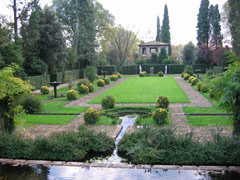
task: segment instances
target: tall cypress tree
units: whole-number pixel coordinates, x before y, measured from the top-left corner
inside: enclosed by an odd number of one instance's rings
[[[201,3],[198,16],[197,33],[198,46],[199,45],[201,45],[206,44],[208,48],[208,46],[210,35],[210,28],[209,11],[209,0],[202,0]]]
[[[170,29],[169,22],[168,9],[166,4],[164,10],[164,15],[162,24],[161,33],[161,38],[162,42],[171,44]],[[171,55],[171,45],[169,48],[169,55]]]
[[[161,35],[160,22],[159,16],[157,16],[157,30],[156,41],[160,41],[159,42],[161,41],[161,36],[160,38]]]
[[[229,17],[230,29],[232,37],[232,41],[233,49],[237,56],[240,56],[240,30],[239,26],[240,22],[240,1],[238,0],[228,0],[229,6]]]

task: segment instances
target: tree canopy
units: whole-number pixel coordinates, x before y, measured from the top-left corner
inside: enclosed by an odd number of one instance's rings
[[[162,24],[161,33],[161,40],[162,42],[171,44],[171,40],[170,29],[169,20],[168,9],[167,5],[165,5],[164,10],[164,15]],[[171,45],[169,48],[169,55],[171,55]]]

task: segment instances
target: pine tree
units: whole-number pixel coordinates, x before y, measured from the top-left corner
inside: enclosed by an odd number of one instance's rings
[[[162,42],[171,44],[170,29],[169,22],[168,9],[166,4],[164,10],[164,15],[162,24],[161,33],[161,38]],[[169,55],[171,55],[171,45],[169,48]]]
[[[210,36],[210,28],[209,11],[209,0],[202,0],[201,3],[198,16],[197,33],[197,35],[198,45],[202,45],[206,44],[208,48],[208,46]]]
[[[188,43],[188,44],[184,46],[183,53],[183,64],[186,65],[192,65],[194,61],[194,57],[195,47],[193,43],[191,42]]]
[[[168,58],[166,49],[165,48],[161,48],[161,51],[159,55],[159,63],[161,64],[163,61],[164,60]]]
[[[161,36],[160,38],[161,34],[160,23],[159,15],[157,18],[157,30],[156,41],[160,41],[159,42],[161,41]]]
[[[229,17],[230,29],[232,37],[232,41],[233,49],[237,56],[240,56],[240,30],[239,26],[240,22],[240,1],[238,0],[228,0],[229,6]]]

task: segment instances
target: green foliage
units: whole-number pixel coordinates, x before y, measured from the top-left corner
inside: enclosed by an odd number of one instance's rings
[[[163,60],[168,58],[167,52],[165,48],[161,48],[161,49],[158,62],[161,64],[163,63]]]
[[[156,122],[158,125],[161,125],[166,123],[166,120],[168,116],[168,113],[166,109],[159,108],[157,109],[154,111],[153,110],[152,117]]]
[[[78,88],[82,85],[88,86],[89,85],[89,81],[86,79],[82,79],[78,81],[77,86]]]
[[[164,11],[164,15],[162,24],[161,33],[161,40],[162,42],[171,44],[170,26],[169,23],[168,9],[166,4],[165,3]],[[171,55],[171,47],[169,47],[169,55]]]
[[[159,16],[157,16],[157,31],[156,40],[154,41],[159,41],[160,43],[161,39],[161,34],[160,21]]]
[[[201,90],[203,83],[204,82],[200,81],[197,83],[197,87],[198,91],[202,91]]]
[[[88,79],[91,83],[92,82],[95,80],[96,76],[96,68],[93,66],[87,66],[85,70],[84,69],[84,74]]]
[[[94,90],[94,85],[91,83],[88,84],[89,92],[93,92]]]
[[[146,60],[143,58],[137,58],[135,64],[137,65],[141,65],[146,64]]]
[[[120,79],[122,78],[122,75],[119,73],[116,74],[119,80]]]
[[[195,45],[191,42],[188,43],[188,44],[184,46],[183,53],[183,64],[186,65],[192,65],[194,61],[194,59]]]
[[[192,87],[193,86],[197,85],[197,84],[199,80],[197,78],[193,78],[191,82]]]
[[[48,87],[46,86],[42,86],[40,90],[40,91],[43,95],[48,94],[49,94],[50,91]]]
[[[134,65],[126,65],[122,66],[122,74],[127,75],[137,74],[138,69],[137,71],[138,66]]]
[[[76,91],[74,90],[69,90],[66,95],[67,99],[70,100],[77,100],[78,99],[78,95]]]
[[[200,91],[201,89],[201,92],[206,93],[209,91],[209,88],[207,84],[206,83],[202,83],[201,87]]]
[[[84,119],[87,125],[88,124],[94,124],[99,120],[101,115],[100,113],[101,112],[92,108],[90,108],[86,111],[85,111],[84,115]]]
[[[170,59],[164,59],[162,62],[162,64],[168,64],[166,65],[171,64],[172,64],[172,60]]]
[[[82,84],[79,88],[78,86],[78,90],[79,94],[88,94],[89,93],[89,89],[88,86],[86,86]]]
[[[20,95],[25,94],[29,94],[31,90],[32,86],[29,83],[22,80],[13,76],[14,72],[14,66],[12,67],[7,67],[0,70],[0,118],[4,119],[0,122],[3,123],[1,127],[7,132],[11,133],[14,129],[14,115],[21,111],[20,107],[14,107],[13,104],[14,102]]]
[[[185,65],[184,73],[186,73],[190,75],[191,77],[193,74],[193,70],[192,66],[187,65],[186,67]]]
[[[101,103],[103,108],[106,109],[113,109],[115,106],[115,98],[111,96],[106,96],[102,99],[102,103]]]
[[[147,73],[146,71],[143,71],[139,73],[139,77],[146,77]]]
[[[102,75],[102,71],[106,71],[107,73],[107,74],[111,75],[115,74],[113,73],[116,72],[116,66],[115,65],[111,65],[109,66],[99,66],[97,67],[98,75]]]
[[[197,73],[206,73],[206,69],[210,69],[212,67],[210,65],[200,64],[194,64],[196,65],[192,65],[192,68],[195,73],[196,70],[201,71]]]
[[[97,86],[100,87],[104,87],[105,85],[105,81],[103,79],[99,79],[97,82]]]
[[[191,76],[187,73],[185,73],[183,77],[184,80],[188,80],[190,77]]]
[[[190,76],[188,80],[189,82],[190,83],[191,83],[193,78],[195,77],[191,76]]]
[[[109,85],[110,83],[110,82],[109,78],[106,78],[104,79],[105,85]]]
[[[152,53],[151,56],[151,64],[157,64],[158,58],[158,57],[156,53]]]
[[[185,165],[240,165],[240,145],[239,140],[231,138],[221,136],[217,134],[214,135],[214,141],[201,143],[193,139],[193,134],[191,133],[181,136],[176,136],[172,130],[166,129],[154,129],[146,128],[134,133],[125,135],[119,143],[118,148],[118,154],[122,157],[127,158],[129,162],[136,164],[142,164]]]
[[[110,78],[111,81],[117,81],[118,79],[118,75],[112,75]]]
[[[162,108],[167,109],[169,105],[169,99],[165,96],[161,96],[157,99],[156,106],[158,108]]]
[[[164,75],[165,74],[161,71],[159,71],[158,74],[158,76],[163,77]]]
[[[31,94],[26,94],[28,95],[23,95],[19,97],[15,103],[16,106],[22,106],[26,113],[29,114],[33,114],[38,113],[40,112],[42,107],[40,99],[38,97]]]
[[[48,137],[40,137],[36,139],[27,139],[17,135],[2,135],[0,138],[0,157],[5,158],[23,159],[42,160],[47,160],[70,161],[81,161],[92,156],[96,158],[100,154],[101,156],[112,153],[114,146],[114,140],[108,137],[103,133],[96,133],[93,131],[86,130],[86,128],[81,127],[79,132],[67,132],[55,133]]]
[[[210,28],[209,11],[209,0],[202,0],[200,5],[198,17],[197,30],[197,35],[198,45],[201,45],[206,44],[208,46],[210,35]]]

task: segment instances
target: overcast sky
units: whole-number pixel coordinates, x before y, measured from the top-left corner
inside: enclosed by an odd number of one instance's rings
[[[116,24],[120,24],[124,27],[137,33],[140,40],[150,41],[155,39],[156,35],[156,29],[157,17],[159,14],[161,25],[163,20],[164,5],[167,4],[169,13],[170,24],[171,40],[172,44],[185,44],[191,41],[196,43],[196,39],[197,35],[196,31],[197,21],[197,15],[199,11],[201,0],[146,0],[148,1],[142,0],[98,0],[104,7],[104,8],[109,10],[115,17]],[[1,9],[0,14],[9,14],[9,10],[5,7],[10,3],[10,0],[0,0],[0,5]],[[222,10],[222,5],[228,0],[210,0],[210,4],[219,4],[220,13]],[[40,4],[44,5],[48,3],[50,4],[52,0],[40,0]]]

